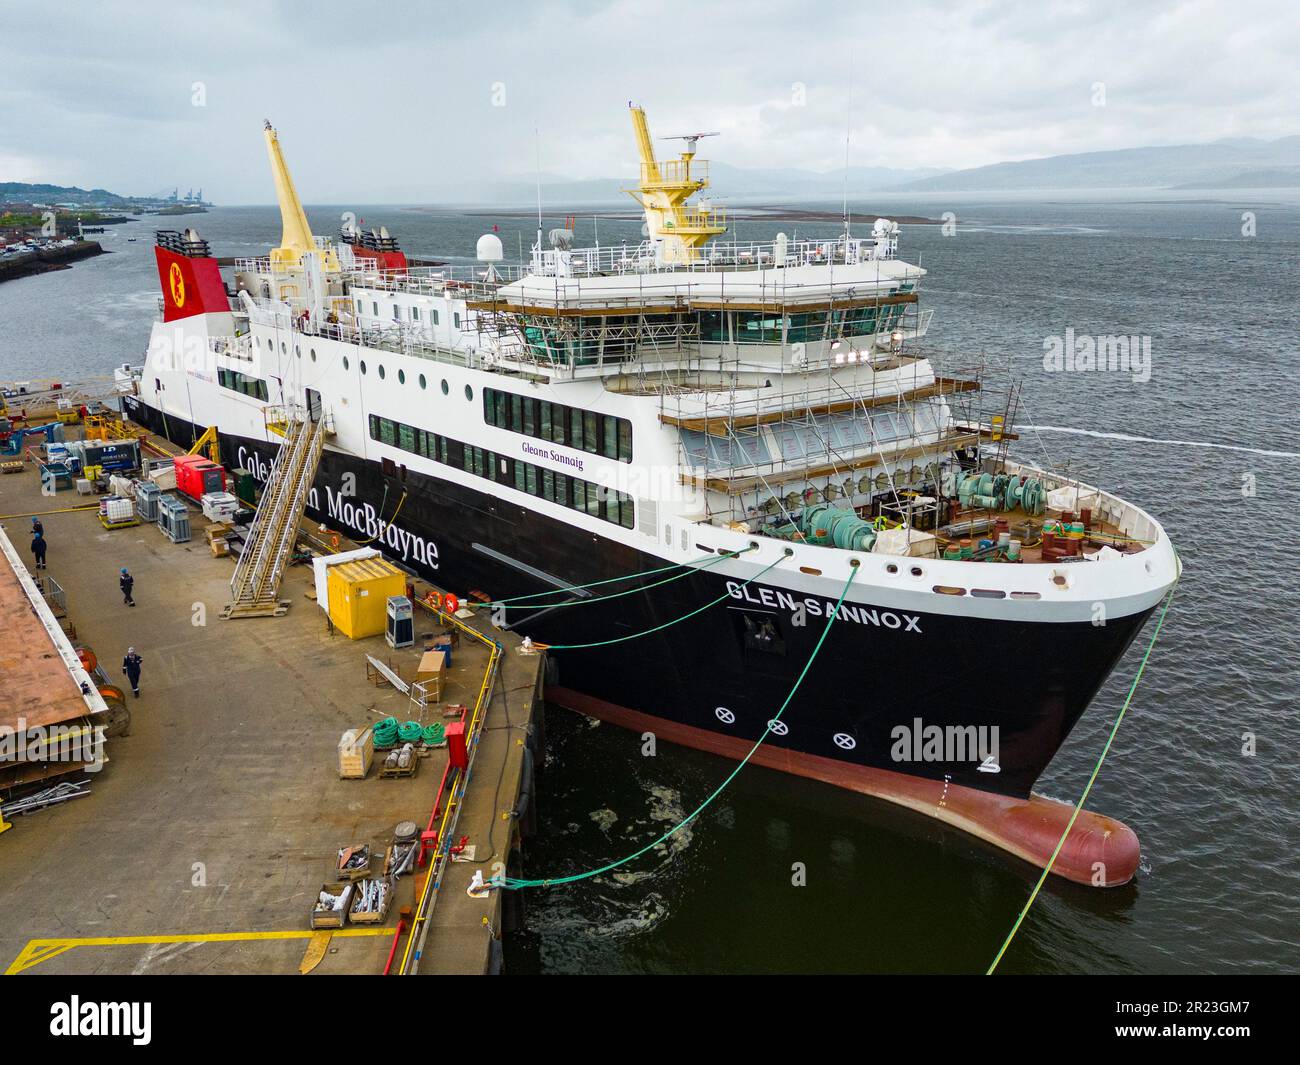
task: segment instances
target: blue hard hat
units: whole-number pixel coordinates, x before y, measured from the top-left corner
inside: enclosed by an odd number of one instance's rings
[[[122,567],[120,571],[123,575],[128,573],[128,571],[126,567]]]

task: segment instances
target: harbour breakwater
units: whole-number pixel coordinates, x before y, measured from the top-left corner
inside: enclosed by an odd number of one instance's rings
[[[102,247],[97,241],[79,241],[67,247],[37,248],[25,253],[16,253],[0,257],[0,282],[7,281],[40,273],[69,268],[72,262],[105,253]]]

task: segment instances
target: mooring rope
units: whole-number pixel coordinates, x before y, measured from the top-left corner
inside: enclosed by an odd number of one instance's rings
[[[488,882],[493,886],[511,890],[535,887],[550,887],[589,879],[633,861],[666,841],[699,816],[731,783],[762,745],[795,696],[821,650],[843,602],[858,571],[857,562],[853,560],[848,578],[833,609],[828,612],[826,624],[806,663],[778,711],[767,723],[764,731],[745,756],[715,790],[690,814],[650,843],[629,855],[590,871],[563,877],[543,879],[526,879],[498,876]]]
[[[513,604],[528,603],[526,609],[540,610],[560,606],[576,605],[599,602],[617,598],[643,591],[677,580],[722,561],[736,558],[747,552],[758,549],[758,545],[754,544],[737,551],[727,551],[711,557],[703,556],[684,562],[584,584],[567,586],[543,592],[500,600],[472,601],[465,604],[472,608],[502,607],[506,609],[521,609]],[[588,589],[653,575],[683,568],[684,572],[651,585],[644,585],[625,591],[581,601],[562,600],[555,603],[534,604],[529,601],[547,596]]]
[[[538,644],[537,647],[547,650],[572,650],[606,646],[628,641],[658,632],[689,619],[733,596],[729,589],[716,598],[682,616],[646,630],[605,640],[578,644]],[[782,556],[773,561],[753,576],[742,582],[738,587],[743,588],[762,577],[788,556]]]
[[[1023,908],[985,974],[992,975],[1022,924],[1048,876],[1091,791],[1133,698],[1148,661],[1154,648],[1178,585],[1177,577],[1169,592],[1150,640],[1124,702],[1084,789],[1052,854]]]

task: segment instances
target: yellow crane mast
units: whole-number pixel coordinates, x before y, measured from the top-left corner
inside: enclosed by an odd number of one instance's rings
[[[701,162],[693,175],[691,171],[698,139],[716,134],[702,133],[670,138],[685,140],[685,148],[678,159],[658,162],[644,111],[642,107],[631,107],[631,113],[641,161],[640,182],[636,188],[626,190],[642,207],[645,213],[648,238],[660,245],[662,260],[667,263],[691,263],[697,261],[699,250],[713,237],[726,232],[725,215],[721,209],[687,202],[692,195],[708,187],[707,165]]]

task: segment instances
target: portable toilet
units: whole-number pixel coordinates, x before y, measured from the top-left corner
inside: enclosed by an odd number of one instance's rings
[[[350,639],[360,639],[386,633],[388,599],[405,595],[406,574],[378,556],[335,565],[328,569],[328,603],[331,622]]]

